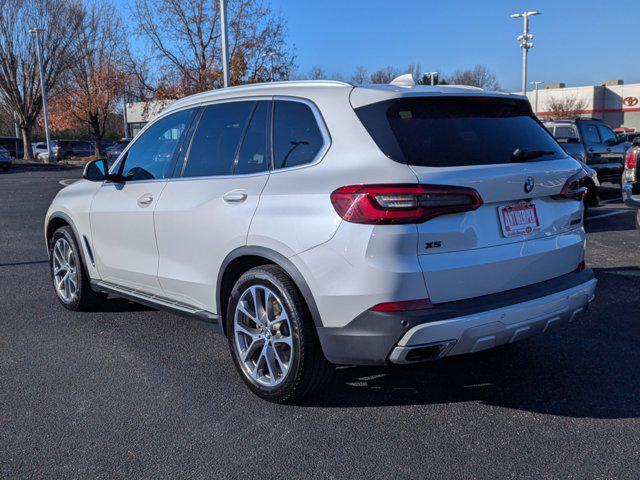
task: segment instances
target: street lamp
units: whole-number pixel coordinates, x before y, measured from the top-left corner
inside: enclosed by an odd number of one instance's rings
[[[546,82],[540,81],[533,81],[528,83],[535,86],[535,113],[537,117],[538,111],[538,94],[539,86],[540,84],[544,84]]]
[[[529,33],[529,17],[532,16],[542,14],[538,11],[525,11],[527,12],[512,14],[510,18],[523,18],[523,34],[518,36],[517,38],[520,42],[520,46],[523,50],[523,60],[522,83],[522,94],[526,96],[527,82],[527,54],[529,49],[533,48],[534,44],[531,41],[535,36]]]
[[[51,162],[51,156],[52,152],[51,145],[48,116],[47,102],[44,72],[41,49],[39,35],[39,33],[45,30],[37,28],[32,28],[28,32],[35,36],[37,58],[38,58],[39,69],[41,89],[41,93],[43,101],[43,109],[44,123],[47,147],[48,161]]]
[[[226,0],[219,0],[220,11],[221,27],[222,48],[223,70],[223,75],[224,87],[229,87],[230,83],[229,76],[228,39],[227,32],[227,25],[226,16],[227,12],[226,7]]]
[[[426,72],[427,76],[428,74],[430,78],[430,85],[433,86],[435,85],[435,79],[439,74],[439,72]]]

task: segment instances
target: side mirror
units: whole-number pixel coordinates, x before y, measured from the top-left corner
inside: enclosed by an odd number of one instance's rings
[[[85,166],[83,173],[83,178],[90,181],[97,182],[106,180],[108,173],[108,167],[106,159],[100,158],[95,160],[88,162]]]
[[[108,174],[109,166],[107,160],[104,158],[99,158],[86,163],[83,173],[83,178],[90,181],[97,182],[105,181],[106,180],[116,182],[124,182],[125,178],[118,174]]]

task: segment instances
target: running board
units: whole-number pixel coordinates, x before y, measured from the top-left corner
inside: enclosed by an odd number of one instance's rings
[[[214,327],[220,332],[222,331],[218,316],[213,313],[190,305],[136,289],[127,287],[109,282],[92,280],[90,283],[92,289],[119,297],[151,307],[155,308],[202,321]]]

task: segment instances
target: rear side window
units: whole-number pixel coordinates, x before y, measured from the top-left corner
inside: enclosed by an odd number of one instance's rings
[[[399,162],[417,166],[445,167],[511,163],[516,150],[549,152],[539,156],[536,160],[548,160],[567,156],[546,129],[535,120],[528,101],[487,97],[412,97],[380,102],[355,109],[358,117],[381,150],[390,158]]]
[[[617,137],[615,133],[609,127],[605,126],[598,126],[598,129],[602,139],[602,143],[615,144],[617,141]]]
[[[313,112],[307,104],[294,101],[283,101],[277,100],[274,106],[274,130],[273,134],[274,148],[274,169],[279,169],[298,166],[314,162],[324,145],[324,139]]]
[[[228,175],[232,173],[239,144],[254,108],[255,102],[240,101],[217,104],[206,107],[198,125],[189,150],[187,162],[183,176],[190,177]]]

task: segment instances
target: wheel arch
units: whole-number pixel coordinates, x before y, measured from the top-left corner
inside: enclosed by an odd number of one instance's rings
[[[69,226],[72,230],[81,256],[82,264],[86,274],[88,275],[88,265],[86,256],[87,254],[86,249],[89,247],[83,242],[83,238],[79,233],[73,221],[69,215],[63,212],[55,212],[48,218],[45,230],[45,238],[47,250],[47,254],[50,255],[51,243],[51,239],[55,231],[62,226]],[[95,265],[93,259],[91,259],[91,265]]]
[[[228,298],[235,282],[245,271],[260,265],[271,264],[276,265],[283,269],[292,280],[303,297],[314,322],[317,327],[322,325],[318,309],[310,289],[305,279],[295,265],[283,255],[266,247],[254,246],[242,246],[229,253],[223,262],[219,271],[216,286],[216,303],[223,332],[226,336],[226,311],[228,304]]]

